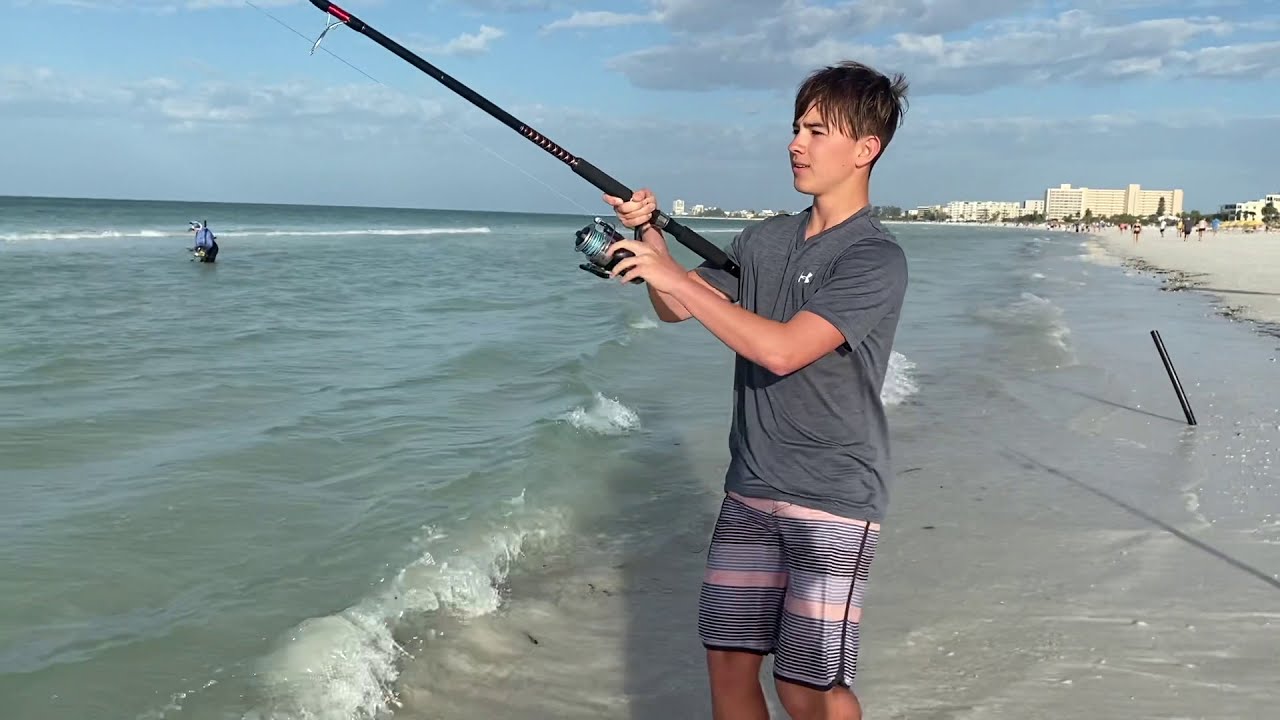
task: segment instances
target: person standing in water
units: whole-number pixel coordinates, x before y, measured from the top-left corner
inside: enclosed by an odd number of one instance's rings
[[[201,262],[211,263],[215,262],[219,249],[215,236],[208,228],[206,219],[199,224],[192,222],[192,228],[195,232],[195,241],[194,250],[200,253],[199,258]]]
[[[862,608],[892,478],[888,422],[880,395],[908,283],[906,254],[871,211],[869,176],[902,121],[907,83],[856,62],[844,62],[815,71],[800,85],[794,101],[793,135],[788,151],[794,189],[813,198],[811,206],[796,215],[775,217],[748,226],[725,250],[741,269],[741,278],[706,263],[688,272],[671,256],[662,233],[649,223],[658,206],[653,193],[643,189],[629,198],[603,197],[626,227],[640,229],[642,240],[620,240],[609,249],[631,251],[611,272],[622,282],[644,278],[654,310],[666,323],[695,318],[736,354],[728,466],[720,509],[707,554],[699,601],[698,630],[705,651],[715,720],[767,720],[768,711],[759,678],[764,655],[773,654],[773,680],[787,713],[794,719],[859,720],[863,713],[853,686],[859,660]]]

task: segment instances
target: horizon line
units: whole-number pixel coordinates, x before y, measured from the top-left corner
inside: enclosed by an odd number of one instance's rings
[[[130,203],[163,203],[199,205],[245,206],[323,208],[421,211],[537,215],[579,215],[575,212],[537,212],[525,211],[412,206],[349,204],[330,204],[311,202],[278,202],[219,200],[195,200],[183,199],[59,195],[16,195],[0,193],[0,200],[59,200]]]

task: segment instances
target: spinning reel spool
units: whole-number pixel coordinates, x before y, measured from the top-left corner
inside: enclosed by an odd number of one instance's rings
[[[588,261],[578,267],[603,279],[610,279],[609,273],[618,262],[625,258],[634,256],[632,252],[622,249],[614,253],[612,257],[608,257],[607,250],[612,244],[625,238],[615,230],[613,226],[597,217],[589,224],[575,233],[575,250],[585,255]],[[642,283],[642,279],[637,278],[631,283]]]

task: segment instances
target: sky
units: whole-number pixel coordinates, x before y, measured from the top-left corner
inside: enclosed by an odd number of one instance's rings
[[[346,0],[341,6],[630,188],[650,187],[668,210],[674,198],[730,209],[802,209],[809,199],[793,190],[787,156],[795,89],[809,71],[845,58],[907,77],[909,110],[872,177],[872,203],[908,207],[960,200],[1028,201],[1052,186],[1183,188],[1187,209],[1206,210],[1280,191],[1280,3],[1268,0],[687,0]],[[0,0],[7,20],[0,25],[0,194],[594,213],[607,211],[597,190],[548,154],[360,33],[338,26],[309,54],[328,16],[303,0],[105,0]]]

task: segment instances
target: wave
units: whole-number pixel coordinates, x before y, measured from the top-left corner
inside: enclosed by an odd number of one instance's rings
[[[1071,362],[1076,361],[1069,342],[1070,330],[1065,321],[1063,311],[1050,300],[1029,292],[1022,292],[1019,299],[1001,307],[984,307],[974,313],[977,318],[989,324],[1004,328],[1016,334],[1031,334],[1050,341],[1051,346]]]
[[[593,404],[589,407],[579,406],[561,416],[561,419],[577,429],[601,435],[618,435],[627,433],[638,428],[640,424],[638,414],[632,409],[615,399],[608,398],[597,391]]]
[[[437,634],[429,621],[422,623],[419,619],[434,613],[445,613],[462,618],[474,618],[494,612],[501,603],[501,588],[514,562],[526,552],[530,544],[563,536],[567,522],[555,512],[536,512],[525,509],[523,493],[509,501],[509,510],[482,532],[462,532],[458,538],[428,527],[415,541],[422,553],[416,560],[382,583],[383,590],[340,612],[303,621],[261,663],[257,677],[262,697],[255,710],[245,715],[246,720],[340,720],[381,717],[397,706],[394,687],[404,657],[413,657],[400,633],[412,631],[414,640],[429,642]]]
[[[184,235],[184,232],[144,229],[125,231],[114,230],[96,231],[42,231],[22,233],[10,233],[0,234],[0,242],[13,242],[59,240],[81,240],[127,238],[164,238]]]
[[[315,237],[328,236],[358,236],[362,235],[385,236],[402,236],[448,234],[486,234],[492,232],[488,226],[478,226],[477,227],[449,228],[375,229],[343,230],[326,231],[312,230],[285,231],[281,230],[265,231],[233,231],[225,234],[229,237],[256,236],[264,237],[293,236]]]
[[[644,330],[653,329],[658,327],[658,322],[648,315],[642,315],[628,319],[627,326],[633,330]]]
[[[881,392],[881,401],[886,406],[894,406],[902,404],[905,400],[919,392],[919,386],[912,373],[916,368],[916,364],[904,355],[892,350]]]
[[[492,228],[485,226],[469,227],[377,228],[334,230],[306,229],[300,230],[234,229],[216,231],[218,239],[248,237],[332,237],[355,236],[401,236],[467,234],[489,234]],[[186,237],[190,234],[182,231],[147,229],[129,230],[79,231],[40,231],[0,234],[0,242],[12,243],[35,241],[82,240],[132,238],[165,238]]]

